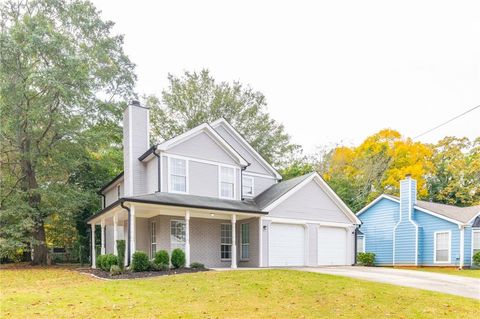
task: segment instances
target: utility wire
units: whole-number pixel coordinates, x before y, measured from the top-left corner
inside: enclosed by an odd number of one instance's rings
[[[438,125],[433,128],[426,131],[414,137],[413,139],[416,139],[437,129],[457,119],[462,116],[467,114],[478,108],[480,108],[480,105],[478,105],[474,107],[452,118]]]

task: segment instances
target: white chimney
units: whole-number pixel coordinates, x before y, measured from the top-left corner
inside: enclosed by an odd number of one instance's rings
[[[144,172],[144,164],[137,159],[149,149],[149,109],[140,105],[139,101],[132,101],[124,111],[123,118],[123,137],[124,159],[124,196],[132,196],[145,193]]]

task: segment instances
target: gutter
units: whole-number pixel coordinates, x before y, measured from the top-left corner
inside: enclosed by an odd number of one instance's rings
[[[127,240],[127,261],[125,266],[128,267],[130,263],[131,247],[131,213],[130,208],[124,205],[124,201],[122,201],[121,200],[120,205],[123,209],[127,210],[128,214],[128,225],[127,229],[128,233]]]

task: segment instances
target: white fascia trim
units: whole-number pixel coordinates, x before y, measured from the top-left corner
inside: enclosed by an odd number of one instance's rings
[[[167,157],[172,157],[189,161],[192,161],[200,163],[212,165],[217,166],[221,166],[234,168],[238,169],[240,167],[239,166],[213,161],[201,159],[199,158],[181,155],[173,154],[175,153],[165,152],[161,152],[162,156]]]
[[[443,231],[438,231],[434,232],[434,242],[433,259],[435,264],[450,264],[451,262],[451,240],[452,242],[451,230],[445,230]],[[449,235],[449,239],[448,244],[449,242],[448,253],[448,261],[437,261],[436,258],[436,237],[438,233],[448,233]]]
[[[427,209],[415,205],[414,208],[420,211],[428,214],[439,218],[450,222],[460,226],[463,226],[464,224],[458,221],[444,216],[436,213]]]
[[[204,123],[184,133],[177,136],[158,145],[157,148],[162,151],[166,151],[170,148],[203,132],[209,133],[214,139],[216,143],[229,152],[232,157],[237,160],[240,165],[244,166],[248,166],[249,163],[234,149],[207,123]]]
[[[466,224],[469,225],[479,216],[480,216],[480,210],[476,215],[472,216],[474,217],[470,219]]]
[[[351,227],[354,225],[347,223],[330,222],[324,221],[317,221],[313,220],[297,219],[286,218],[276,217],[269,217],[267,216],[262,218],[263,220],[267,220],[272,222],[273,223],[295,224],[303,225],[308,224],[313,224],[321,226],[333,227],[346,228]]]
[[[257,159],[270,170],[271,170],[277,179],[281,180],[283,178],[282,177],[273,166],[266,161],[252,146],[248,143],[234,127],[223,118],[220,118],[210,124],[212,127],[216,127],[221,124],[223,124],[232,131],[236,138],[240,140]]]
[[[275,177],[268,175],[257,173],[246,171],[245,171],[241,174],[244,176],[249,176],[265,178],[272,179],[276,181],[278,180]]]
[[[383,194],[379,196],[374,200],[355,214],[358,216],[366,211],[382,199],[387,199],[397,203],[401,202],[400,201],[388,196],[388,195]]]

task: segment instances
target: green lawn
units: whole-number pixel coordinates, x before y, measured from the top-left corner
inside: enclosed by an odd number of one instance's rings
[[[1,318],[195,318],[385,318],[480,318],[479,302],[472,299],[413,289],[334,276],[289,270],[269,270],[222,272],[207,272],[146,279],[115,281],[99,280],[66,268],[26,268],[0,270],[1,288],[0,296]]]
[[[446,268],[424,267],[420,267],[416,268],[412,267],[409,267],[404,269],[415,270],[430,272],[440,273],[452,275],[453,275],[476,278],[480,278],[480,269],[466,269],[460,270],[456,268]]]

